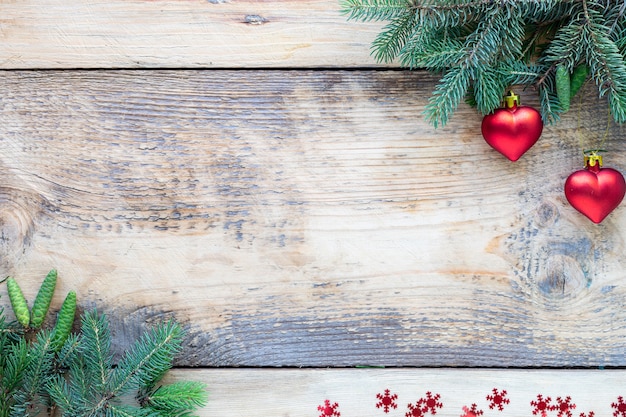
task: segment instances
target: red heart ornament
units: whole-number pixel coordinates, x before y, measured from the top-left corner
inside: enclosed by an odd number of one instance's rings
[[[516,161],[529,149],[535,144],[541,135],[543,128],[543,124],[540,113],[536,109],[526,106],[520,106],[518,97],[511,92],[505,98],[505,107],[497,109],[492,113],[483,118],[481,129],[485,141],[493,148],[512,161]]]
[[[564,189],[566,197],[570,204],[578,211],[587,217],[593,222],[598,224],[604,220],[622,201],[626,193],[626,182],[622,174],[618,171],[611,168],[601,168],[601,159],[594,161],[592,159],[588,161],[585,169],[574,172],[566,180]]]

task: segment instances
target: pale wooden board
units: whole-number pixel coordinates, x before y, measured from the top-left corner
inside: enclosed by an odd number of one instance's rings
[[[464,408],[476,403],[476,409],[483,411],[482,417],[507,417],[532,416],[536,408],[530,401],[539,402],[537,396],[551,397],[551,406],[562,403],[575,405],[575,409],[547,411],[546,417],[567,416],[566,411],[577,417],[582,413],[588,416],[592,410],[596,417],[624,416],[625,411],[610,405],[619,403],[618,397],[626,395],[626,372],[622,370],[514,370],[492,369],[486,370],[464,369],[407,369],[283,370],[241,369],[175,371],[168,377],[167,382],[179,380],[205,381],[209,394],[209,404],[198,412],[198,416],[240,417],[245,416],[326,416],[317,408],[328,400],[342,417],[359,416],[378,416],[403,417],[421,398],[426,399],[429,391],[432,399],[438,394],[441,408],[435,406],[436,416],[445,417],[465,416]],[[397,408],[390,407],[388,413],[375,405],[381,401],[376,395],[384,396],[387,388],[390,396],[397,395],[395,402]],[[503,410],[488,408],[494,402],[487,399],[488,394],[494,396],[494,388],[510,402],[500,402]],[[423,416],[432,416],[430,408]]]
[[[380,22],[349,22],[341,10],[339,0],[299,0],[295,1],[243,0],[177,0],[159,1],[137,0],[22,0],[0,2],[0,68],[143,68],[147,67],[176,68],[327,67],[346,67],[377,66],[375,60],[369,55],[371,43],[384,24]]]
[[[592,224],[568,205],[561,190],[566,176],[582,166],[574,112],[556,126],[547,127],[540,142],[515,164],[487,147],[479,133],[481,116],[463,104],[445,129],[435,131],[420,116],[435,83],[426,73],[389,71],[51,71],[5,72],[0,81],[0,275],[16,275],[31,301],[47,269],[57,267],[61,276],[55,309],[69,289],[77,289],[81,308],[96,308],[111,315],[117,349],[123,350],[149,323],[174,314],[187,328],[186,354],[178,365],[243,366],[344,366],[365,364],[393,366],[625,366],[624,252],[626,212],[621,206],[601,225]],[[603,134],[606,108],[588,97],[581,119],[582,132],[590,138]],[[619,169],[626,167],[623,128],[612,128],[605,163]]]

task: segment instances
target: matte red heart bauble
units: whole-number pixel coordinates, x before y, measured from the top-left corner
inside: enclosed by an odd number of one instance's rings
[[[512,161],[516,161],[529,149],[538,141],[543,129],[543,124],[540,113],[534,108],[527,106],[520,106],[518,97],[511,92],[509,92],[505,99],[504,107],[497,109],[492,113],[483,118],[481,129],[483,137],[488,144],[496,150]]]
[[[609,168],[602,168],[602,161],[600,156],[596,155],[590,157],[586,157],[586,168],[572,173],[567,179],[565,183],[565,194],[568,201],[574,208],[587,217],[594,223],[600,223],[620,204],[624,197],[626,192],[626,182],[623,176],[619,171]]]

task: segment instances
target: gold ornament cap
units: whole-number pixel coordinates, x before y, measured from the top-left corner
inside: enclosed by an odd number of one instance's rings
[[[504,106],[507,108],[512,108],[520,105],[519,97],[511,90],[509,90],[507,94],[504,98]]]
[[[594,167],[598,164],[598,167],[602,167],[603,163],[602,156],[595,153],[590,154],[592,155],[585,155],[585,166]]]

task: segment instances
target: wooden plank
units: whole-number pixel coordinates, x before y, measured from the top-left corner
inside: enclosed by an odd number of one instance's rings
[[[434,411],[440,417],[475,417],[468,412],[474,403],[484,417],[506,417],[542,415],[541,411],[545,411],[544,417],[592,415],[599,417],[622,416],[626,413],[626,405],[622,402],[626,394],[626,373],[622,370],[515,370],[493,369],[486,370],[468,369],[350,369],[344,370],[242,369],[216,370],[175,371],[169,377],[169,381],[182,380],[198,380],[207,382],[210,398],[208,405],[197,414],[201,416],[314,416],[327,417],[325,400],[328,400],[336,416],[410,416],[415,415],[432,416]],[[423,407],[427,407],[429,398],[435,400],[434,405],[421,413],[414,411],[421,398]],[[542,410],[539,404],[549,396],[548,408]],[[386,402],[390,406],[385,413]]]
[[[102,1],[98,0],[26,0],[0,2],[0,69],[25,68],[123,68],[158,67],[162,68],[341,67],[375,66],[375,60],[369,56],[371,42],[382,27],[382,23],[360,23],[347,21],[337,0],[260,1],[256,0],[229,1],[223,0],[165,0],[161,1],[131,0]]]
[[[31,300],[41,279],[51,266],[61,271],[57,308],[65,291],[76,288],[82,308],[97,308],[112,315],[116,346],[121,350],[151,322],[174,314],[189,331],[182,365],[213,366],[626,366],[623,346],[626,328],[623,246],[626,214],[622,206],[600,225],[592,224],[568,205],[561,190],[566,176],[581,166],[577,123],[586,141],[602,137],[607,108],[588,97],[579,124],[573,111],[559,125],[547,127],[540,142],[515,164],[488,148],[479,133],[481,116],[462,105],[448,126],[436,132],[420,117],[435,82],[425,73],[388,71],[29,71],[5,73],[0,81],[0,269],[0,274],[17,276]],[[605,164],[618,168],[626,167],[622,127],[610,130]]]

